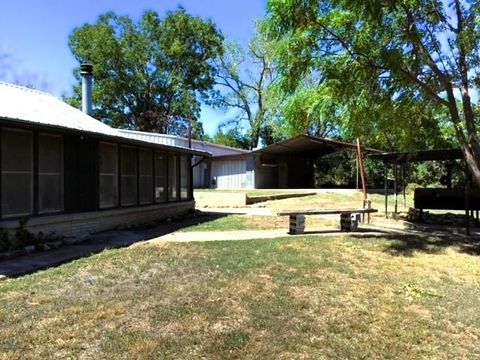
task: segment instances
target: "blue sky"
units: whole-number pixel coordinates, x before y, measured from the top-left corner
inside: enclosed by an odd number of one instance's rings
[[[73,29],[87,23],[95,22],[99,14],[110,11],[137,19],[144,10],[153,9],[161,15],[181,5],[192,15],[213,20],[223,32],[229,40],[245,44],[254,34],[254,21],[263,17],[265,12],[265,0],[152,0],[85,0],[81,1],[63,0],[19,0],[15,1],[2,1],[0,16],[0,54],[7,54],[10,58],[2,60],[0,71],[0,80],[28,83],[40,89],[58,96],[70,93],[74,80],[72,70],[77,65],[67,45],[68,37]],[[201,118],[207,133],[213,134],[218,124],[227,117],[223,112],[203,106]]]

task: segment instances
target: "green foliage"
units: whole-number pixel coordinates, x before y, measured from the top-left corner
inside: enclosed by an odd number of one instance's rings
[[[286,128],[295,133],[306,131],[325,114],[328,122],[338,126],[338,134],[345,139],[359,137],[370,146],[393,150],[410,150],[458,145],[463,149],[470,169],[480,184],[480,147],[478,132],[478,108],[470,94],[478,90],[480,75],[476,70],[480,62],[480,26],[477,20],[480,8],[478,2],[462,1],[447,2],[422,0],[402,1],[377,1],[269,0],[267,17],[262,28],[267,37],[276,44],[274,52],[280,75],[276,85],[279,102],[286,111],[279,116],[287,123]]]
[[[0,229],[0,251],[4,251],[9,249],[11,246],[11,241],[9,237],[9,235],[7,231],[1,228]]]
[[[119,16],[111,12],[101,15],[96,22],[74,29],[69,38],[69,46],[74,56],[79,62],[88,61],[94,65],[95,84],[93,94],[94,116],[113,126],[155,132],[186,135],[190,120],[194,122],[193,128],[197,136],[201,136],[201,129],[196,124],[200,110],[199,97],[207,97],[213,86],[215,69],[212,60],[223,53],[223,36],[213,23],[187,14],[184,9],[180,8],[174,12],[170,12],[161,20],[155,11],[145,11],[137,23],[127,16]],[[74,96],[66,100],[77,107],[80,103],[81,88],[79,70],[75,69],[75,73],[78,83],[74,88]]]
[[[357,170],[356,165],[356,153],[351,151],[341,151],[316,159],[315,166],[315,186],[321,188],[355,188],[356,184]],[[367,186],[370,188],[383,188],[384,182],[384,171],[383,164],[366,158],[364,162],[365,170],[367,178]],[[361,189],[361,180],[359,177],[359,186]]]
[[[28,218],[24,218],[24,219],[19,220],[19,225],[15,230],[15,238],[11,241],[13,249],[20,249],[27,245],[31,245],[34,244],[35,240],[35,235],[28,231],[26,227],[27,224],[29,219]]]
[[[217,132],[211,140],[211,142],[236,148],[244,149],[248,150],[250,147],[250,139],[248,135],[240,133],[237,128],[232,128],[225,131],[220,127]]]

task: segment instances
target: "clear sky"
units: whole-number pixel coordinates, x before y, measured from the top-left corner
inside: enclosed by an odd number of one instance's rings
[[[0,56],[5,53],[10,57],[0,63],[0,80],[9,81],[18,81],[31,84],[37,88],[58,96],[69,94],[75,80],[72,74],[73,68],[77,65],[67,45],[68,37],[73,29],[87,23],[94,23],[100,14],[111,11],[137,19],[144,10],[152,9],[162,15],[180,5],[184,7],[190,14],[214,21],[228,39],[245,45],[254,33],[254,20],[262,18],[265,12],[265,0],[103,0],[85,0],[81,1],[65,0],[1,0],[0,21]],[[225,113],[203,106],[201,118],[207,133],[213,134],[219,122],[225,119]]]

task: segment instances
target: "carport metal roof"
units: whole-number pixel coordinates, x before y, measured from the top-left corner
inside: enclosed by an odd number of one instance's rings
[[[290,139],[278,142],[262,149],[252,152],[257,154],[280,155],[298,155],[312,157],[318,157],[323,156],[345,149],[355,150],[357,145],[349,143],[330,139],[307,135],[300,135]],[[373,149],[363,148],[364,151],[369,152],[381,153],[381,151]]]
[[[437,161],[455,160],[460,159],[464,159],[461,149],[455,148],[453,149],[423,150],[410,153],[404,152],[394,152],[378,153],[369,155],[370,158],[392,164],[403,164],[409,162]]]

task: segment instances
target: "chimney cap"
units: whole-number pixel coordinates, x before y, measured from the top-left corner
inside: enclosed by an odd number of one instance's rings
[[[83,63],[80,65],[81,75],[92,75],[93,73],[93,65],[89,63]]]

